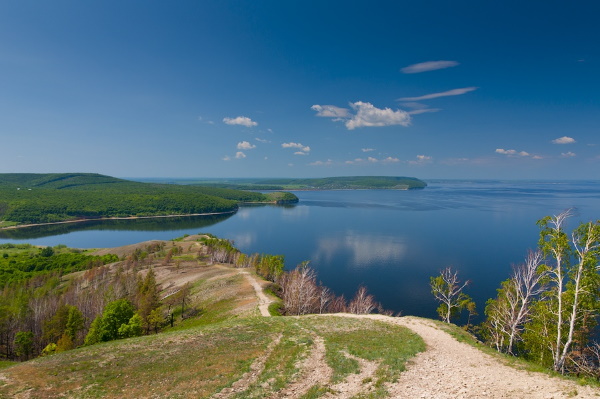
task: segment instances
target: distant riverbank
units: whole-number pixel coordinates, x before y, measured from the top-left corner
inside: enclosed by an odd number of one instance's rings
[[[207,216],[222,215],[233,214],[237,212],[237,210],[233,210],[233,211],[206,213],[182,214],[163,215],[145,216],[114,217],[94,218],[85,218],[65,221],[30,224],[25,224],[9,226],[0,228],[0,231],[5,230],[11,230],[30,227],[34,227],[51,225],[55,225],[96,221],[119,220],[151,219],[160,218],[188,217],[199,216]]]

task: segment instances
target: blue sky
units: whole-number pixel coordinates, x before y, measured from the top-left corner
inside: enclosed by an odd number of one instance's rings
[[[600,179],[600,3],[593,1],[279,1],[112,1],[91,2],[59,1],[0,2],[0,172],[94,172],[123,177],[306,177],[356,175],[392,175],[424,178],[557,179]]]

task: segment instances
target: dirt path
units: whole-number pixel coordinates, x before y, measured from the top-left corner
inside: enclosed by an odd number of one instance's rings
[[[301,363],[298,367],[301,371],[295,382],[273,395],[270,399],[276,399],[283,398],[294,399],[302,397],[312,386],[319,385],[326,385],[329,381],[332,375],[332,371],[325,361],[326,349],[323,338],[315,334],[313,337],[314,344],[309,354]]]
[[[272,301],[265,295],[261,286],[255,278],[248,272],[242,272],[239,274],[243,274],[253,287],[259,300],[259,309],[262,316],[266,317],[270,317],[270,314],[268,308]]]
[[[279,334],[268,346],[264,354],[253,362],[250,367],[250,371],[246,372],[240,379],[233,383],[231,387],[225,388],[221,391],[213,395],[212,398],[217,399],[228,399],[239,393],[244,391],[252,384],[257,381],[258,378],[264,369],[265,363],[268,358],[280,341],[283,335]]]
[[[500,359],[485,353],[469,345],[459,342],[430,320],[413,317],[391,317],[380,315],[365,315],[335,314],[339,317],[368,318],[404,326],[412,330],[423,338],[428,349],[409,361],[407,368],[396,383],[389,385],[390,398],[450,399],[501,398],[553,399],[566,398],[600,398],[600,390],[540,373],[516,369],[507,365]],[[302,371],[297,381],[278,393],[278,398],[299,398],[313,385],[327,386],[332,372],[324,358],[325,348],[322,338],[315,335],[315,344],[310,354],[299,367]],[[356,359],[362,368],[360,374],[350,376],[343,381],[330,387],[334,393],[326,394],[327,398],[349,398],[368,390],[368,382],[377,369],[377,363]],[[263,316],[269,316],[268,307],[270,301],[263,292],[261,286],[249,272],[242,272],[254,288],[259,299],[259,307]]]
[[[398,383],[389,386],[392,398],[423,398],[427,399],[460,398],[529,398],[537,399],[560,398],[600,398],[600,390],[580,385],[573,382],[550,377],[544,374],[520,370],[504,365],[501,361],[466,344],[456,341],[452,336],[441,330],[432,322],[425,319],[409,317],[394,318],[378,315],[363,316],[343,315],[347,317],[365,317],[401,325],[409,328],[421,336],[427,344],[427,350],[419,354],[409,362],[406,371],[402,373]]]

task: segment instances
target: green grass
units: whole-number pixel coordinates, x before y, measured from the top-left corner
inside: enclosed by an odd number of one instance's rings
[[[345,351],[354,356],[379,363],[379,367],[375,374],[374,391],[369,393],[369,397],[378,398],[386,397],[385,383],[395,382],[400,374],[405,368],[406,361],[417,353],[425,350],[425,344],[420,336],[403,327],[367,319],[361,319],[357,328],[357,319],[337,317],[313,317],[307,319],[315,329],[321,332],[326,344],[328,363],[333,370],[333,382],[339,382],[350,374],[359,372],[358,362],[343,355]]]
[[[6,368],[11,366],[19,364],[19,362],[10,361],[6,360],[0,360],[0,369]]]
[[[293,318],[280,317],[266,318],[257,317],[229,320],[206,326],[197,326],[182,330],[100,344],[25,362],[3,370],[12,384],[0,385],[0,397],[9,397],[28,389],[32,397],[142,397],[208,397],[237,381],[258,357],[267,355],[266,348],[278,334],[282,338],[266,358],[264,369],[255,382],[236,397],[253,398],[274,396],[298,378],[300,360],[309,355],[317,335],[323,337],[328,355],[327,360],[336,374],[341,376],[356,372],[356,368],[348,368],[337,359],[335,352],[343,351],[380,363],[380,368],[376,375],[376,391],[369,394],[373,397],[385,397],[384,382],[393,381],[403,368],[406,358],[424,348],[422,341],[403,328],[369,320],[346,319],[328,316]],[[318,398],[330,390],[325,386],[310,387],[304,398]]]

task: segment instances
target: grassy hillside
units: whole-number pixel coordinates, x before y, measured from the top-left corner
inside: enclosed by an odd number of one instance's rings
[[[197,214],[202,213],[234,212],[240,202],[292,202],[298,200],[293,194],[282,193],[280,199],[262,193],[219,188],[134,182],[96,174],[69,173],[65,174],[0,174],[0,228],[15,224],[44,223],[78,219],[87,219],[117,217]]]
[[[155,241],[96,251],[95,256],[115,255],[123,261],[99,269],[93,274],[103,278],[116,277],[127,265],[143,273],[152,266],[164,298],[188,283],[192,285],[191,298],[185,315],[175,307],[175,323],[173,328],[167,324],[160,333],[96,344],[19,363],[0,361],[0,398],[34,397],[39,398],[64,397],[157,397],[207,398],[212,396],[238,398],[280,397],[292,391],[299,397],[314,398],[339,392],[341,384],[358,379],[357,390],[373,398],[386,397],[386,383],[395,380],[404,368],[406,360],[425,348],[422,339],[405,328],[367,319],[349,319],[332,316],[288,317],[258,317],[258,300],[247,269],[239,269],[224,265],[207,263],[198,236],[191,236],[169,242]],[[63,276],[57,290],[65,290],[80,278],[88,278],[89,283],[80,296],[100,282],[87,271]],[[167,260],[166,254],[170,252],[176,254]]]

